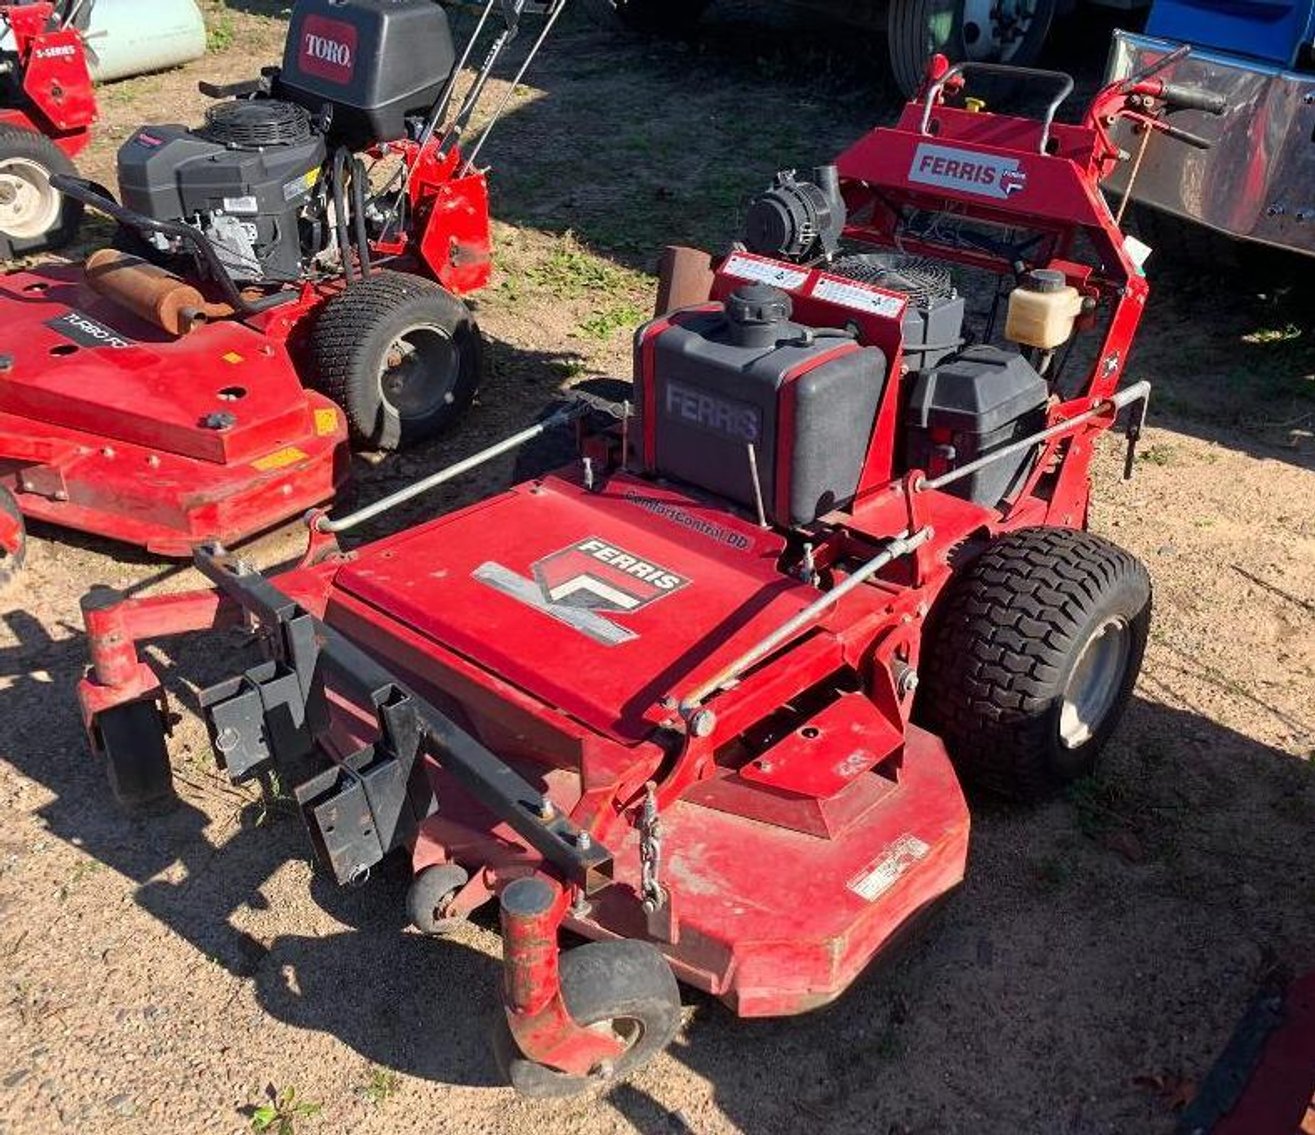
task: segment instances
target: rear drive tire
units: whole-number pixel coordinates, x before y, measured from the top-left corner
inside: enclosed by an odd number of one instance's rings
[[[162,712],[157,702],[144,700],[129,703],[103,711],[95,717],[98,753],[105,759],[111,790],[117,802],[131,813],[153,813],[167,811],[176,805]]]
[[[640,1069],[670,1043],[681,1023],[680,991],[667,961],[653,945],[635,939],[589,943],[561,954],[559,967],[562,996],[571,1015],[579,1025],[609,1027],[629,1045],[615,1060],[609,1075],[599,1072],[585,1076],[574,1076],[529,1060],[518,1048],[503,1011],[499,1010],[491,1039],[494,1056],[501,1071],[520,1094],[533,1098],[561,1098],[575,1095],[594,1087],[614,1083]]]
[[[24,520],[14,495],[6,488],[0,486],[0,509],[17,523],[17,545],[11,549],[0,546],[0,593],[8,588],[21,571],[25,563],[27,551],[27,539]]]
[[[1140,668],[1151,618],[1152,588],[1145,567],[1132,555],[1091,533],[1059,528],[1022,529],[997,538],[950,583],[933,613],[922,658],[917,716],[942,737],[964,780],[1005,796],[1030,800],[1043,799],[1073,780],[1089,775],[1124,709]]]
[[[455,423],[473,401],[482,374],[482,346],[479,331],[466,305],[435,282],[412,274],[380,270],[331,299],[317,317],[310,339],[311,384],[342,407],[356,445],[384,450],[400,449],[428,439]]]
[[[72,161],[50,139],[34,131],[7,124],[0,124],[0,240],[7,244],[12,256],[64,247],[76,236],[83,214],[83,203],[67,199],[50,185],[51,177],[58,174],[77,176],[77,170]]]
[[[922,83],[930,57],[938,52],[947,56],[952,63],[970,60],[1008,63],[1019,66],[1033,66],[1040,57],[1057,8],[1056,0],[890,0],[887,18],[888,49],[893,77],[902,93],[910,98]]]

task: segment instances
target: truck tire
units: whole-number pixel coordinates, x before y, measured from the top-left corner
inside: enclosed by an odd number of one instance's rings
[[[382,450],[400,449],[432,437],[457,421],[475,397],[482,371],[482,344],[479,332],[467,306],[435,282],[413,274],[381,270],[329,300],[316,319],[310,336],[309,383],[343,408],[355,444]]]
[[[18,255],[63,247],[76,236],[83,214],[83,203],[67,199],[50,185],[50,178],[57,174],[76,176],[78,171],[72,161],[50,139],[34,131],[7,124],[0,124],[0,242],[6,255]]]
[[[1029,528],[1001,535],[951,581],[932,614],[922,655],[917,708],[920,719],[941,736],[964,780],[1010,798],[1037,800],[1090,773],[1126,705],[1142,662],[1151,616],[1152,588],[1145,568],[1133,555],[1090,533],[1061,528]]]
[[[937,52],[946,55],[952,63],[969,60],[1008,63],[1020,66],[1033,66],[1040,57],[1058,6],[1055,0],[890,0],[887,17],[887,32],[890,67],[897,86],[906,97],[912,97],[921,85],[929,59]]]
[[[527,1059],[517,1046],[503,1011],[499,1008],[491,1039],[494,1057],[501,1071],[518,1092],[531,1098],[561,1098],[575,1095],[594,1087],[615,1082],[634,1072],[659,1054],[672,1039],[682,1020],[679,989],[667,961],[654,946],[636,939],[592,942],[562,953],[559,964],[561,992],[567,1008],[574,1020],[583,1026],[609,1024],[628,1045],[607,1074],[574,1076]]]

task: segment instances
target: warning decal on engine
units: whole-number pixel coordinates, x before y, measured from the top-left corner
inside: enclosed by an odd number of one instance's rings
[[[768,284],[787,290],[797,289],[808,279],[808,272],[795,269],[783,264],[738,253],[734,253],[724,262],[721,268],[723,273],[745,280]]]
[[[111,328],[78,311],[71,310],[47,321],[45,325],[81,347],[105,347],[121,349],[134,345],[134,341]]]
[[[856,282],[823,275],[812,290],[813,297],[855,310],[864,311],[888,318],[899,318],[905,309],[905,299],[900,296],[880,291]]]
[[[893,886],[908,869],[928,855],[931,846],[912,834],[906,833],[891,843],[881,855],[847,882],[847,888],[868,902],[873,902]]]

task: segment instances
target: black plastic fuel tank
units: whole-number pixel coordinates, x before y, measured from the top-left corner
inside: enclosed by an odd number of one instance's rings
[[[446,11],[434,0],[297,0],[292,10],[288,37],[276,94],[317,112],[326,104],[333,108],[331,140],[357,149],[374,142],[394,140],[405,136],[407,115],[423,115],[438,96],[456,61]]]
[[[816,332],[791,321],[791,300],[786,293],[765,285],[744,285],[714,310],[685,310],[640,329],[636,342],[636,379],[640,404],[656,412],[646,461],[649,469],[754,508],[755,492],[749,452],[752,445],[767,516],[779,525],[805,524],[854,498],[886,380],[887,362],[879,348],[860,346],[851,336]]]

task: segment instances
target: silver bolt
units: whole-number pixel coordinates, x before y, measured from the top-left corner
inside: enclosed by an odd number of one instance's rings
[[[900,675],[897,685],[898,692],[901,697],[907,696],[915,691],[919,684],[919,677],[917,671],[912,668],[907,668]]]
[[[689,728],[691,735],[697,738],[703,738],[709,736],[714,730],[716,726],[716,717],[712,710],[700,709],[689,719]]]
[[[588,851],[592,845],[591,837],[587,831],[582,831],[578,834],[577,841],[577,846],[580,851]]]
[[[224,728],[217,735],[214,743],[216,748],[222,753],[227,753],[233,750],[236,746],[239,740],[238,735],[234,729],[230,728]]]

